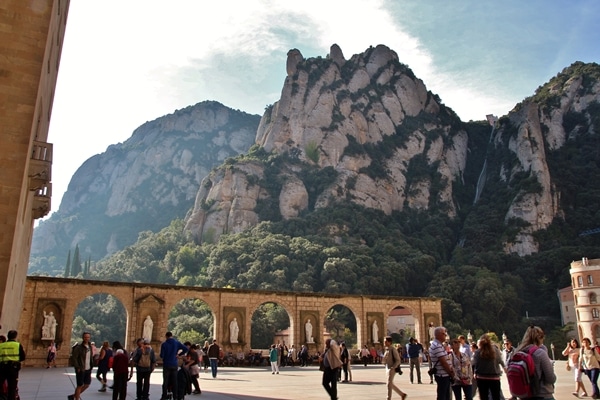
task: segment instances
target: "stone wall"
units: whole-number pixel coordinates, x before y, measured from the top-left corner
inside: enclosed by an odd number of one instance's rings
[[[153,347],[158,351],[167,329],[169,314],[174,306],[183,299],[195,298],[204,301],[212,311],[215,319],[213,335],[225,352],[248,352],[250,348],[251,327],[252,315],[261,304],[271,302],[279,304],[287,311],[290,321],[290,344],[306,344],[305,324],[308,317],[312,317],[314,343],[308,343],[310,351],[324,348],[323,332],[327,310],[336,305],[342,305],[349,308],[355,316],[357,324],[357,344],[361,346],[365,344],[380,346],[387,330],[386,323],[387,317],[393,309],[400,306],[410,310],[415,318],[416,337],[426,344],[427,340],[427,325],[432,319],[441,324],[441,299],[385,296],[331,295],[320,293],[301,293],[154,285],[135,283],[112,282],[40,277],[27,277],[22,313],[19,328],[19,338],[27,353],[26,366],[41,366],[45,364],[46,352],[49,340],[42,340],[42,328],[45,314],[52,312],[58,323],[55,340],[61,348],[57,356],[57,365],[67,365],[74,313],[80,302],[89,296],[99,293],[111,294],[122,303],[126,311],[127,325],[125,343],[126,348],[134,348],[136,338],[143,337],[144,321],[149,314],[153,322],[151,341]],[[229,323],[235,317],[239,325],[238,343],[230,343]],[[378,322],[379,342],[372,340],[372,324],[375,318]]]

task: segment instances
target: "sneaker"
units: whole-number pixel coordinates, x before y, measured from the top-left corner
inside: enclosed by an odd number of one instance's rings
[[[201,394],[201,391],[199,390],[195,390],[191,393],[196,394]]]
[[[106,392],[106,390],[107,392],[106,387],[103,387],[97,390],[100,392]]]

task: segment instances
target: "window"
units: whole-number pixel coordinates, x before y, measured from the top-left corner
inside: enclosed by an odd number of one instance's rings
[[[592,292],[589,296],[590,304],[596,304],[597,302],[597,297],[596,293]]]
[[[578,287],[584,286],[583,285],[583,280],[582,276],[579,276],[577,277],[578,281]]]
[[[569,310],[568,311],[568,306],[565,306],[565,311],[568,312]]]
[[[599,319],[600,317],[600,313],[597,308],[593,308],[592,311],[592,315],[594,319]]]
[[[587,281],[588,285],[593,285],[593,280],[592,275],[587,275]]]

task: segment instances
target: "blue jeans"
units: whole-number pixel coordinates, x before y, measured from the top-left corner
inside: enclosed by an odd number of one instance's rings
[[[452,385],[452,390],[454,394],[455,400],[461,400],[461,388],[464,393],[464,396],[465,400],[473,400],[473,396],[472,391],[473,388],[472,385]]]
[[[592,397],[596,397],[600,394],[598,389],[598,381],[600,370],[600,369],[596,368],[592,368],[594,369],[586,369],[584,370],[586,375],[587,375],[591,382],[592,386]]]
[[[436,400],[451,400],[450,389],[451,383],[451,379],[448,375],[443,377],[441,376],[435,375],[435,379],[437,384],[437,395]]]
[[[214,358],[209,358],[210,362],[211,370],[213,378],[216,378],[217,375],[218,359]]]

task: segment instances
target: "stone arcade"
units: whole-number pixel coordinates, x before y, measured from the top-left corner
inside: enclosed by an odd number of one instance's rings
[[[137,338],[143,335],[145,321],[150,317],[153,322],[152,346],[157,350],[166,333],[169,314],[174,306],[182,299],[195,298],[204,301],[211,309],[215,323],[213,334],[225,351],[246,352],[250,350],[251,325],[252,315],[260,305],[268,302],[277,303],[287,311],[290,321],[289,344],[306,344],[306,323],[310,320],[314,343],[308,343],[311,352],[322,349],[324,345],[323,332],[325,317],[328,310],[335,305],[343,305],[352,311],[357,321],[357,343],[371,345],[372,327],[375,323],[382,332],[386,332],[386,319],[393,309],[400,306],[409,310],[415,318],[415,330],[418,338],[426,339],[428,323],[441,324],[441,299],[433,298],[346,295],[317,293],[304,293],[189,287],[152,284],[98,281],[41,277],[27,277],[22,314],[19,327],[19,336],[28,354],[25,366],[44,366],[49,341],[42,338],[42,327],[45,323],[44,316],[51,313],[57,320],[55,340],[62,348],[57,355],[57,365],[66,365],[69,353],[68,349],[71,338],[72,321],[79,303],[89,296],[100,293],[107,293],[118,299],[125,307],[127,324],[125,343],[128,348],[133,348]],[[231,325],[238,328],[237,335],[229,333]],[[231,337],[237,337],[237,343],[232,343]]]

